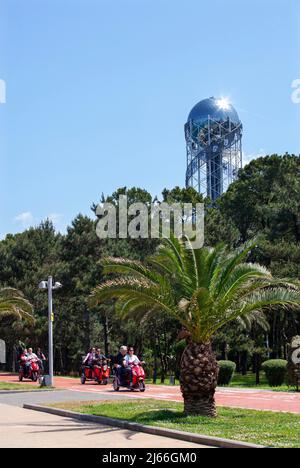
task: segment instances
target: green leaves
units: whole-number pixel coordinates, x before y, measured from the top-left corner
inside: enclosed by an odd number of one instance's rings
[[[123,318],[136,312],[140,316],[147,313],[164,311],[177,318],[190,333],[194,342],[205,342],[211,339],[218,329],[231,321],[239,319],[247,327],[254,321],[267,328],[264,311],[280,306],[288,310],[300,309],[300,289],[298,281],[274,280],[268,270],[260,265],[251,263],[244,263],[256,243],[252,242],[230,253],[222,243],[214,249],[204,248],[192,251],[186,249],[184,239],[165,239],[155,255],[151,256],[145,264],[125,259],[108,258],[103,262],[106,273],[115,273],[123,275],[114,280],[109,280],[98,286],[91,295],[91,304],[96,305],[106,300],[114,298],[119,301],[118,309]]]
[[[0,291],[0,319],[8,316],[9,317],[11,316],[17,319],[22,320],[22,319],[32,324],[34,323],[34,318],[32,314],[33,309],[30,303],[26,300],[21,292],[15,289],[11,288],[2,288]]]

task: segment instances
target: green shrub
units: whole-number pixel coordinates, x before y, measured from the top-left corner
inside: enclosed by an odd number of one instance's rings
[[[219,369],[218,381],[218,385],[223,386],[229,385],[233,377],[234,373],[236,369],[236,365],[234,362],[230,361],[226,360],[228,361],[218,361]]]
[[[275,387],[277,387],[282,386],[285,381],[286,374],[287,370],[287,360],[275,359],[274,360],[270,360],[265,362],[262,364],[262,368],[266,375],[267,380],[270,386]]]

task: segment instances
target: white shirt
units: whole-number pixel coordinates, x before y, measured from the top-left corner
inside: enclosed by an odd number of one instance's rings
[[[30,353],[32,354],[28,354],[27,357],[27,361],[30,361],[34,359],[38,359],[36,354],[34,353]]]
[[[133,354],[134,355],[128,355],[128,353],[125,357],[126,365],[128,365],[132,364],[136,362],[138,365],[140,362],[140,361],[137,356]]]

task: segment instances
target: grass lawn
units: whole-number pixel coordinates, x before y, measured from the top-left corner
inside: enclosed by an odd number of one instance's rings
[[[282,391],[286,392],[289,391],[293,391],[294,389],[287,386],[288,385],[283,385],[280,387],[270,387],[265,376],[264,372],[261,372],[260,377],[260,384],[256,386],[255,378],[255,374],[250,372],[244,376],[240,374],[235,374],[231,383],[228,387],[231,388],[239,388],[264,389],[276,391]],[[169,377],[165,379],[164,385],[170,386]],[[152,379],[147,379],[146,383],[152,384]],[[161,380],[157,378],[157,385],[161,385]],[[177,379],[176,381],[176,385],[180,385]]]
[[[31,385],[21,384],[15,383],[17,384],[12,383],[0,382],[0,391],[11,391],[15,390],[24,391],[30,391],[45,390],[45,387],[41,387],[37,384],[36,386]],[[46,388],[46,390],[51,390],[50,388]]]
[[[260,384],[256,386],[255,375],[256,374],[250,373],[246,374],[248,375],[235,374],[232,381],[230,385],[230,387],[235,388],[251,388],[266,389],[276,391],[293,391],[294,389],[285,385],[285,384],[280,387],[270,387],[265,376],[264,372],[261,372],[260,377]]]
[[[184,404],[173,402],[150,400],[121,401],[85,402],[77,402],[59,403],[51,406],[70,410],[82,413],[124,419],[146,425],[157,426],[218,437],[249,442],[271,447],[294,448],[300,448],[300,415],[225,408],[218,408],[218,418],[214,419],[194,416],[185,417],[182,413]]]

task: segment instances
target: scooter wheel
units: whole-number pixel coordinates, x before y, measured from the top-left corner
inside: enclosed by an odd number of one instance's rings
[[[108,383],[108,379],[104,379],[103,381],[103,385],[107,385]]]
[[[23,376],[21,375],[19,375],[19,381],[22,382],[23,380]]]
[[[120,387],[118,385],[116,380],[114,380],[113,383],[113,387],[114,391],[119,391]]]
[[[86,379],[84,375],[82,375],[81,378],[81,384],[84,385],[86,381]]]
[[[32,376],[32,378],[33,382],[37,382],[38,378],[38,376],[37,372],[34,372]]]
[[[139,388],[140,392],[145,392],[145,386],[144,382],[139,382]]]

